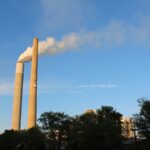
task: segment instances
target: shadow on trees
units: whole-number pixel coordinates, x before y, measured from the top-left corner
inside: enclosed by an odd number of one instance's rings
[[[0,136],[0,150],[149,150],[149,139],[144,141],[130,144],[123,144],[123,131],[121,119],[122,115],[118,112],[111,106],[102,106],[101,108],[96,110],[97,111],[90,110],[81,115],[76,116],[72,117],[64,113],[58,112],[46,112],[42,114],[38,120],[41,127],[38,127],[27,130],[16,131],[12,130],[7,130],[2,134]],[[139,125],[139,120],[141,112],[137,115],[136,113],[137,125]],[[149,113],[149,107],[142,105]],[[145,135],[149,138],[148,134]],[[143,132],[140,132],[142,136]],[[149,103],[145,103],[149,105]],[[142,108],[142,112],[144,111]]]
[[[41,150],[45,149],[45,135],[37,128],[31,128],[33,129],[17,131],[13,130],[7,130],[2,134],[0,136],[0,150]]]
[[[85,113],[79,116],[71,117],[64,113],[54,112],[47,112],[43,113],[39,119],[41,126],[42,131],[44,132],[47,138],[49,144],[48,145],[49,149],[54,150],[62,150],[60,149],[69,150],[105,150],[116,149],[116,150],[120,148],[122,144],[121,143],[122,136],[121,135],[122,131],[121,124],[121,119],[122,115],[114,110],[112,107],[108,106],[102,106],[101,108],[96,110],[97,111],[88,111]]]

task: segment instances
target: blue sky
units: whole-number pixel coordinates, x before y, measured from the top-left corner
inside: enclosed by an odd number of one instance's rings
[[[75,49],[68,49],[66,52],[52,56],[46,54],[39,57],[38,76],[38,105],[37,112],[39,117],[42,112],[49,111],[63,111],[71,115],[80,114],[86,110],[99,108],[103,105],[108,105],[112,106],[121,113],[126,116],[131,116],[138,111],[137,99],[141,97],[150,98],[150,44],[150,12],[149,8],[150,4],[149,0],[73,0],[23,0],[25,1],[15,0],[11,1],[7,0],[0,0],[0,16],[1,20],[0,27],[0,109],[0,131],[11,128],[14,78],[15,78],[15,65],[20,54],[25,50],[27,46],[32,46],[33,37],[37,36],[40,41],[44,40],[48,37],[52,37],[58,41],[67,35],[74,33],[80,37],[80,45]],[[26,128],[27,123],[28,91],[30,76],[30,63],[25,63],[24,88],[22,110],[22,128]]]

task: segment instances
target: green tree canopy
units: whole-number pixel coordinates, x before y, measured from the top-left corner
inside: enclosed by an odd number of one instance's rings
[[[64,113],[56,112],[46,112],[41,115],[41,117],[37,120],[40,122],[42,130],[43,130],[47,137],[49,144],[49,148],[53,150],[57,150],[56,149],[60,150],[62,146],[64,146],[66,144],[67,138],[68,130],[70,127],[71,121],[71,117],[70,117]]]
[[[33,129],[17,131],[13,130],[7,130],[2,134],[0,136],[0,150],[38,150],[45,149],[46,145],[46,139],[44,134],[37,128],[31,128]]]
[[[47,136],[49,140],[49,149],[54,150],[61,150],[61,148],[64,148],[64,150],[85,150],[112,149],[112,148],[116,149],[121,143],[121,136],[122,132],[121,117],[122,115],[116,111],[113,107],[109,106],[102,106],[101,108],[96,110],[97,111],[88,111],[81,115],[76,116],[74,117],[70,117],[67,115],[63,113],[55,112],[47,112],[43,113],[39,119],[40,124],[42,129]]]
[[[150,142],[150,100],[144,98],[140,98],[139,100],[138,98],[138,101],[140,109],[139,113],[138,113],[134,115],[135,123],[136,126],[139,131],[140,136],[142,136],[149,140]]]

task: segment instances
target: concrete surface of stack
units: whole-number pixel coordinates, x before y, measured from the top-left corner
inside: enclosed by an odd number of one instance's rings
[[[15,85],[14,88],[14,99],[13,106],[12,121],[12,129],[16,130],[20,130],[21,118],[21,114],[22,100],[22,96],[23,80],[24,64],[21,62],[17,62],[16,67]]]
[[[34,38],[33,45],[32,61],[31,68],[30,84],[29,98],[28,113],[28,128],[31,128],[36,126],[36,119],[37,103],[37,74],[38,58],[38,39],[36,38]]]

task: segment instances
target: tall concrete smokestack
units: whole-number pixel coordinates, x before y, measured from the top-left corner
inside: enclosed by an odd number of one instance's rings
[[[16,75],[15,80],[14,95],[13,107],[12,120],[12,129],[16,130],[20,130],[21,114],[22,96],[23,80],[24,64],[21,62],[17,62],[16,67]]]
[[[33,45],[32,61],[31,68],[30,86],[29,97],[28,113],[28,128],[31,128],[36,126],[36,120],[37,104],[37,74],[38,58],[38,39],[36,38],[34,38]]]

